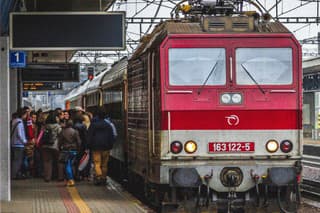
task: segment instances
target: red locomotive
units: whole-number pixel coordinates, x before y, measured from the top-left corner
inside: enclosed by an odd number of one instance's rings
[[[151,200],[160,204],[179,204],[186,200],[194,202],[194,206],[211,205],[229,210],[250,204],[258,206],[277,197],[280,209],[284,211],[300,200],[299,181],[301,172],[302,140],[302,73],[301,50],[300,45],[293,35],[280,22],[267,20],[267,16],[261,17],[256,13],[248,13],[233,9],[243,1],[232,1],[228,4],[223,1],[190,1],[188,6],[178,6],[185,14],[185,18],[169,20],[158,25],[151,34],[143,38],[142,42],[131,58],[123,63],[128,63],[126,70],[121,69],[121,73],[110,87],[104,85],[102,80],[99,88],[102,94],[118,91],[122,97],[113,102],[101,95],[101,101],[96,103],[106,107],[112,118],[113,112],[123,136],[119,139],[112,154],[113,162],[118,162],[128,174],[129,186],[133,187],[142,184],[145,195]],[[117,69],[113,67],[110,72],[116,73]]]

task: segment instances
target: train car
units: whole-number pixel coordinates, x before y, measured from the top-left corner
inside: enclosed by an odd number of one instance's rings
[[[99,73],[89,82],[87,87],[85,90],[86,97],[86,101],[84,105],[86,110],[91,111],[89,112],[94,112],[97,108],[98,107],[102,106],[102,98],[101,81],[105,74],[106,74],[107,70],[103,70],[103,71]]]
[[[120,181],[126,178],[127,170],[127,146],[127,91],[127,69],[128,59],[125,57],[112,65],[111,69],[105,74],[101,81],[102,97],[102,104],[104,108],[107,113],[107,116],[111,118],[113,123],[116,127],[118,135],[116,141],[110,154],[110,170],[112,174],[118,174],[113,176],[119,179]]]
[[[129,186],[138,186],[139,181],[143,183],[144,192],[147,198],[163,204],[180,204],[187,200],[193,200],[195,206],[212,204],[229,212],[233,209],[251,204],[257,206],[268,203],[269,199],[277,198],[281,210],[287,211],[300,200],[299,183],[301,168],[302,145],[301,128],[302,91],[301,84],[301,47],[297,40],[280,22],[269,20],[270,16],[251,12],[242,12],[240,1],[189,1],[189,5],[179,5],[177,11],[182,8],[186,18],[167,21],[157,26],[151,34],[143,38],[142,42],[128,62],[128,151]],[[284,206],[285,202],[291,205]]]
[[[70,110],[68,109],[73,109],[77,106],[79,106],[83,107],[86,105],[85,102],[85,97],[86,99],[85,92],[86,90],[90,81],[89,80],[82,82],[82,83],[73,89],[66,95],[64,99],[65,103],[65,109]]]

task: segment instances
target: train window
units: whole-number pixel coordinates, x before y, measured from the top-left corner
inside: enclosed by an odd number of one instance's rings
[[[292,67],[292,48],[237,48],[236,51],[236,72],[237,84],[244,85],[252,85],[256,84],[267,85],[287,85],[292,83],[293,76]]]
[[[226,82],[226,73],[225,48],[169,48],[169,81],[170,85],[224,85]]]
[[[104,97],[103,102],[104,104],[117,103],[122,101],[122,91],[105,91],[104,93]]]

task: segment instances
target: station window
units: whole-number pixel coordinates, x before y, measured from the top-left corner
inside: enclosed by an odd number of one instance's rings
[[[224,48],[169,48],[169,81],[170,85],[204,85],[224,85],[226,82],[226,65],[225,56],[226,52]]]
[[[292,64],[292,48],[237,48],[236,51],[236,74],[237,84],[244,85],[252,85],[256,84],[267,85],[285,85],[292,84],[293,79]]]

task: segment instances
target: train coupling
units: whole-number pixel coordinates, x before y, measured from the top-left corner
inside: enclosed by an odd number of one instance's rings
[[[242,183],[243,179],[243,174],[240,168],[236,167],[224,167],[220,174],[220,180],[223,185],[227,187],[236,187],[240,185]]]

